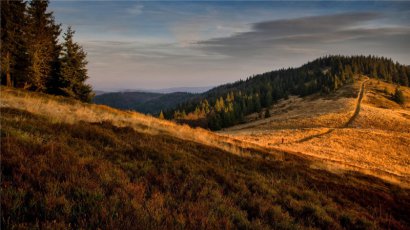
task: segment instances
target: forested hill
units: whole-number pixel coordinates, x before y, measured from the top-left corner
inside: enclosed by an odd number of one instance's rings
[[[98,95],[94,98],[93,102],[97,104],[102,104],[121,109],[133,110],[144,113],[148,113],[156,115],[164,110],[173,108],[182,102],[186,101],[196,95],[191,93],[177,92],[165,94],[161,93],[141,92],[115,92],[111,93],[106,93]]]
[[[165,113],[165,117],[169,119],[174,119],[182,123],[187,123],[196,126],[200,126],[215,130],[241,123],[246,115],[256,112],[262,112],[263,108],[269,107],[277,100],[288,97],[289,94],[304,96],[318,92],[327,93],[336,90],[345,84],[353,83],[355,75],[359,74],[404,86],[409,86],[410,78],[410,67],[394,62],[390,59],[382,57],[368,56],[342,56],[338,55],[319,58],[300,67],[284,69],[268,72],[250,77],[245,80],[241,80],[234,83],[223,85],[210,90],[200,96],[179,105],[176,109],[170,110]]]

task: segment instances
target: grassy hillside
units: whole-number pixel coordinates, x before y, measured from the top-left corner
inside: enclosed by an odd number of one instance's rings
[[[173,93],[164,94],[160,93],[140,92],[115,92],[111,93],[107,93],[95,96],[93,103],[107,105],[116,108],[129,110],[133,110],[144,113],[155,114],[159,114],[161,110],[165,111],[165,110],[173,108],[189,99],[193,98],[195,94],[179,92]]]
[[[336,174],[312,167],[313,162],[307,158],[283,152],[274,151],[198,129],[193,129],[139,114],[119,111],[103,106],[89,105],[62,98],[1,88],[1,151],[2,163],[1,200],[1,229],[31,229],[35,228],[50,229],[84,228],[91,229],[258,229],[408,229],[410,218],[407,211],[410,207],[409,190],[370,176],[348,171]]]
[[[347,85],[328,95],[313,95],[306,97],[291,97],[287,100],[282,100],[270,110],[272,117],[265,119],[259,119],[257,113],[247,116],[247,123],[229,128],[220,132],[230,137],[269,148],[319,158],[337,165],[327,168],[336,171],[342,168],[349,169],[376,176],[409,187],[410,183],[410,118],[410,88],[401,86],[401,89],[408,103],[401,105],[392,100],[392,94],[397,86],[379,80],[362,78],[354,84]],[[363,97],[357,114],[355,113],[358,103],[358,95],[363,85]]]

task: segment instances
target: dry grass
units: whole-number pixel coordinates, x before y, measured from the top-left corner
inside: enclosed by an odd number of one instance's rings
[[[247,123],[228,128],[222,131],[223,133],[241,130],[243,129],[262,130],[289,129],[311,128],[318,127],[340,127],[348,120],[352,113],[356,104],[356,97],[360,87],[360,81],[351,86],[345,86],[333,93],[325,97],[318,94],[313,95],[302,98],[295,96],[291,96],[286,100],[281,100],[270,109],[271,117],[266,119],[258,119],[258,114],[252,114],[247,117]]]
[[[309,162],[300,157],[287,156],[285,161],[270,159],[240,157],[218,149],[166,135],[152,135],[139,132],[127,127],[119,128],[107,122],[99,123],[80,122],[72,124],[54,123],[47,117],[12,108],[1,108],[1,153],[2,159],[1,202],[1,229],[293,229],[406,229],[410,222],[407,212],[410,206],[410,191],[375,178],[352,173],[336,174],[312,167]]]
[[[197,142],[239,155],[244,156],[254,155],[255,150],[266,153],[266,149],[248,142],[242,142],[230,137],[222,136],[212,132],[199,128],[192,128],[187,125],[180,125],[169,121],[158,119],[154,117],[135,112],[118,110],[104,105],[87,104],[77,101],[65,98],[33,93],[19,90],[2,87],[0,98],[0,107],[5,107],[18,109],[46,117],[55,123],[64,123],[73,124],[81,121],[102,123],[103,122],[109,122],[118,127],[130,127],[139,132],[154,135],[169,135],[184,140]],[[270,151],[270,157],[281,157],[281,155],[274,151]]]
[[[379,132],[377,137],[371,132],[358,128],[340,129],[319,128],[270,130],[246,130],[236,131],[235,138],[214,133],[201,129],[194,129],[140,114],[112,109],[108,107],[84,104],[67,99],[5,88],[1,88],[1,134],[2,180],[1,185],[2,229],[222,229],[406,229],[410,222],[409,216],[405,214],[410,205],[409,190],[370,176],[344,170],[358,169],[353,164],[360,165],[360,171],[369,170],[368,174],[376,175],[372,166],[397,164],[390,171],[405,174],[407,163],[399,152],[391,157],[384,148],[389,148],[388,143],[407,145],[409,138],[397,139],[390,137],[391,131]],[[372,149],[360,144],[360,138],[370,139],[378,143],[383,139],[387,140],[385,146],[379,149],[382,158],[374,159],[373,152],[363,154],[364,160],[355,153]],[[341,154],[332,150],[350,145],[352,151],[345,155],[346,162],[340,162]],[[278,135],[290,137],[282,145]],[[381,171],[386,175],[387,169],[376,167]],[[318,136],[299,143],[304,138]]]
[[[279,112],[273,108],[272,112],[273,116],[267,120],[260,120],[245,125],[233,127],[222,132],[225,135],[273,149],[315,158],[323,161],[320,167],[333,171],[352,170],[379,177],[406,187],[410,186],[410,126],[410,88],[401,87],[407,99],[407,104],[401,106],[390,100],[390,95],[383,93],[385,87],[392,94],[396,86],[372,79],[366,82],[365,93],[359,114],[348,128],[343,128],[345,124],[353,114],[357,98],[342,98],[337,96],[349,90],[357,94],[361,81],[357,82],[352,86],[343,87],[343,92],[335,92],[335,100],[326,100],[329,98],[292,98],[280,103],[295,109],[288,111]]]

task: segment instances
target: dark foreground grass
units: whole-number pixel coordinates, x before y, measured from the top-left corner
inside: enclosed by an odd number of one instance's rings
[[[335,229],[408,229],[410,222],[409,214],[410,206],[409,191],[374,178],[356,174],[335,175],[328,172],[309,168],[309,163],[294,156],[285,161],[244,158],[196,143],[183,141],[169,136],[141,134],[129,128],[118,128],[108,123],[97,124],[81,123],[72,125],[50,122],[47,118],[10,108],[1,108],[1,164],[2,168],[1,189],[1,229],[214,229],[304,229],[308,228]]]

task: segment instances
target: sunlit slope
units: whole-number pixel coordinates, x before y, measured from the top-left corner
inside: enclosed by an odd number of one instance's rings
[[[239,155],[251,155],[253,150],[247,151],[248,148],[264,151],[264,149],[254,144],[243,142],[227,137],[223,137],[212,132],[198,128],[191,128],[187,125],[178,125],[173,122],[162,120],[136,112],[119,110],[103,105],[88,104],[62,97],[58,97],[2,87],[1,89],[0,102],[0,107],[8,107],[23,110],[34,114],[48,117],[51,121],[56,123],[61,122],[73,124],[80,121],[91,122],[110,122],[119,127],[130,127],[139,132],[150,134],[164,134],[176,137],[185,140],[199,142],[203,144],[226,150]],[[274,153],[271,157],[277,157]]]
[[[99,229],[288,229],[406,229],[410,223],[407,211],[410,207],[409,190],[376,178],[350,172],[336,174],[320,169],[315,169],[311,160],[285,153],[280,157],[275,157],[275,150],[269,153],[263,148],[243,148],[246,144],[227,138],[202,130],[192,129],[138,114],[119,111],[104,107],[84,104],[67,99],[2,88],[1,97],[1,156],[2,160],[1,201],[1,218],[2,229]]]
[[[348,85],[330,95],[324,96],[317,95],[304,98],[292,97],[276,106],[270,111],[274,115],[270,118],[256,121],[227,129],[223,133],[229,136],[260,145],[301,155],[309,155],[330,163],[323,167],[336,171],[343,169],[354,170],[373,175],[408,186],[410,185],[410,128],[410,112],[409,108],[410,88],[401,87],[407,99],[407,104],[401,106],[391,100],[391,92],[393,94],[396,86],[373,79],[363,78],[352,85]],[[359,102],[358,95],[364,82],[363,95],[357,115],[353,116]]]

